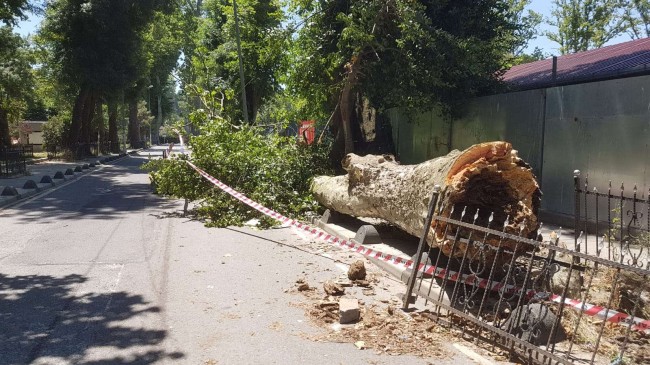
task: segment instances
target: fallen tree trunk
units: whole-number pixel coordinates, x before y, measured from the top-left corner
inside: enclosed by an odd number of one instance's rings
[[[505,226],[505,232],[536,239],[536,232],[539,227],[537,216],[540,204],[541,192],[530,167],[521,160],[508,142],[491,142],[475,145],[463,151],[453,151],[447,155],[416,165],[400,165],[390,156],[359,156],[349,153],[342,163],[347,175],[332,177],[320,176],[313,181],[312,190],[318,201],[327,207],[342,213],[359,217],[379,218],[387,221],[416,236],[421,236],[430,199],[435,185],[440,185],[441,191],[437,212],[442,216],[473,222],[477,212],[476,224],[500,230]],[[448,230],[443,222],[433,222],[427,241],[432,247],[440,247],[447,256],[463,256],[466,244],[458,245],[452,254],[452,240],[447,238],[455,233],[455,228]],[[503,241],[500,247],[521,253],[531,248],[526,245]],[[494,246],[499,245],[499,239],[495,237],[486,242]],[[493,220],[489,223],[489,218],[493,213]]]

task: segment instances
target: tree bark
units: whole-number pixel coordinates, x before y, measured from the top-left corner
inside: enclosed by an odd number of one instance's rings
[[[103,115],[104,117],[103,110],[103,104],[101,99],[97,98],[95,105],[94,120],[93,140],[99,143],[102,143],[105,133],[105,129]]]
[[[536,238],[536,232],[539,227],[537,216],[540,204],[541,192],[530,167],[518,157],[510,144],[505,142],[493,142],[475,145],[462,152],[455,150],[445,156],[416,165],[399,165],[388,155],[381,156],[371,155],[361,157],[350,153],[343,161],[343,166],[348,175],[332,177],[319,176],[313,181],[312,190],[317,200],[330,209],[353,216],[383,219],[416,236],[421,236],[431,196],[436,184],[442,189],[437,210],[441,216],[472,222],[477,212],[476,224],[487,226],[490,215],[494,214],[490,227],[500,229],[508,219],[505,231],[530,238]],[[462,256],[466,247],[459,247],[452,253],[452,241],[447,238],[455,234],[455,228],[446,231],[444,222],[434,223],[426,241],[433,247],[440,247],[447,256]],[[509,242],[501,242],[501,246],[520,253],[527,251],[530,247]],[[499,238],[488,238],[488,244],[499,245]]]
[[[118,109],[116,100],[108,100],[108,115],[109,119],[108,138],[111,144],[111,152],[115,153],[119,153],[119,143],[117,123]]]
[[[75,148],[80,139],[83,120],[83,116],[84,106],[89,96],[89,92],[88,87],[82,86],[75,101],[72,114],[72,119],[67,142],[68,148]]]
[[[83,113],[82,121],[81,136],[83,143],[90,143],[92,138],[92,131],[93,127],[92,124],[93,118],[95,111],[95,105],[97,98],[97,92],[92,91],[89,92],[89,96],[84,104],[83,110],[82,115]]]
[[[11,144],[11,140],[9,130],[8,111],[0,106],[0,147],[9,147]]]
[[[163,89],[160,80],[159,76],[156,76],[158,86],[157,101],[157,110],[156,121],[157,121],[154,125],[152,139],[152,144],[154,140],[156,144],[159,144],[159,129],[162,125],[163,121],[162,103],[161,105],[162,99],[161,95]]]
[[[139,148],[141,140],[140,133],[140,127],[138,117],[137,99],[135,98],[129,101],[129,124],[128,126],[129,142],[132,148]]]
[[[340,121],[344,138],[344,148],[345,154],[352,153],[354,152],[354,142],[352,128],[352,120],[355,114],[354,109],[355,105],[354,90],[358,82],[358,75],[361,56],[354,56],[350,62],[346,65],[347,75],[344,86],[342,90],[339,103],[340,105]]]

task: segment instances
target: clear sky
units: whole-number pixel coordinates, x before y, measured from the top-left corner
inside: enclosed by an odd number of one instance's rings
[[[539,36],[535,39],[530,41],[528,49],[532,52],[536,46],[537,47],[541,48],[545,54],[552,55],[558,55],[559,53],[557,44],[549,40],[544,36]],[[32,15],[28,20],[20,22],[16,30],[16,31],[22,35],[34,34],[42,18]],[[531,9],[542,14],[545,17],[551,17],[552,0],[532,0],[530,6]],[[630,40],[628,35],[624,34],[608,42],[607,45],[624,42]],[[552,30],[552,27],[546,24],[542,24],[539,30],[542,32]]]

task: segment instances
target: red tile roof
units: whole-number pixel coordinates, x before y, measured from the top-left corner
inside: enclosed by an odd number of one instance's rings
[[[503,81],[519,89],[530,89],[584,82],[643,73],[650,74],[650,38],[644,38],[601,48],[557,57],[557,73],[554,81],[553,76],[553,58],[515,66],[504,74]]]

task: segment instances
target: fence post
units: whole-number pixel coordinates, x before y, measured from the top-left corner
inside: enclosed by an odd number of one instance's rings
[[[580,253],[580,245],[578,241],[580,236],[580,223],[579,225],[580,217],[580,193],[581,195],[580,186],[580,170],[575,170],[574,173],[575,204],[574,209],[574,250]],[[579,263],[579,258],[574,256],[574,263]]]
[[[403,305],[402,310],[407,310],[410,303],[410,300],[415,283],[417,277],[424,245],[426,245],[426,239],[429,232],[433,216],[437,203],[441,189],[440,185],[435,185],[432,197],[429,203],[428,211],[424,226],[423,235],[421,236],[412,271],[407,284],[407,289],[403,301]]]

